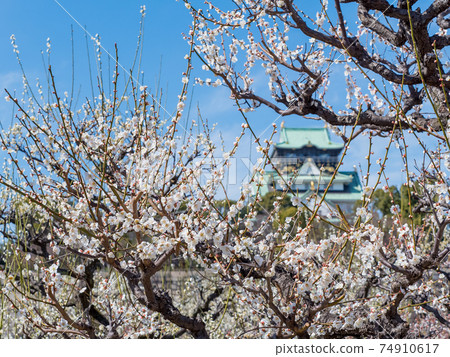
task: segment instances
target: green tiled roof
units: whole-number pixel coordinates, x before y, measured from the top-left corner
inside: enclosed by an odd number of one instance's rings
[[[344,191],[328,191],[326,196],[326,200],[330,202],[353,202],[362,198],[362,189],[360,181],[357,173],[353,171],[342,171],[337,174],[334,181],[336,183],[344,181],[343,179],[348,182],[349,178],[350,181],[345,187]],[[264,180],[265,184],[259,189],[262,196],[270,191],[268,183],[279,179],[279,176],[273,171],[267,171],[264,176]],[[332,176],[324,176],[321,180],[324,184],[328,183],[331,177]],[[284,175],[285,179],[289,179],[290,174]],[[307,194],[309,190],[299,194]],[[323,194],[323,191],[318,194]],[[317,184],[317,180],[315,183]]]
[[[280,135],[280,142],[276,146],[277,148],[292,149],[297,149],[301,148],[305,146],[314,146],[321,149],[342,149],[345,145],[342,143],[335,143],[331,142],[328,130],[325,128],[282,128]]]
[[[316,184],[320,181],[321,184],[328,184],[332,177],[331,175],[296,175],[294,181],[296,183],[303,181],[307,181],[308,185],[312,180]],[[346,172],[344,175],[342,172],[338,172],[335,177],[333,181],[335,183],[350,183],[351,185],[355,185],[354,180],[355,180],[353,172]],[[266,170],[265,177],[275,180],[278,180],[280,177],[275,170]],[[291,173],[282,174],[286,182],[293,177]]]

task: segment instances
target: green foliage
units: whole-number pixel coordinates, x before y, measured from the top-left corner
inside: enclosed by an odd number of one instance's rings
[[[292,207],[285,208],[281,210],[279,214],[280,220],[281,223],[284,224],[286,220],[286,218],[290,217],[294,217],[297,213],[297,208],[292,206]]]
[[[396,186],[392,186],[386,191],[382,189],[378,189],[374,192],[373,199],[373,204],[374,208],[378,209],[382,214],[384,216],[391,214],[390,208],[394,205],[400,205],[401,198],[400,193]],[[357,202],[360,206],[361,201]]]
[[[263,213],[270,212],[273,210],[275,201],[278,201],[280,205],[280,210],[286,209],[292,207],[290,196],[288,196],[279,192],[273,191],[275,192],[270,192],[263,196],[260,201],[258,207],[257,206],[258,213]]]
[[[273,228],[277,230],[280,225],[285,225],[287,218],[292,218],[290,225],[291,229],[295,229],[299,226],[303,228],[306,226],[307,220],[307,214],[303,210],[299,210],[298,208],[293,206],[291,202],[290,196],[280,192],[270,192],[262,197],[258,205],[257,210],[259,214],[264,214],[273,211],[275,202],[279,202],[278,214],[276,218],[273,223]]]
[[[400,207],[400,215],[403,220],[408,220],[411,213],[414,223],[418,224],[422,223],[423,213],[414,213],[413,209],[418,202],[415,186],[409,190],[407,185],[401,185],[400,190],[395,186],[390,186],[388,190],[378,189],[373,193],[372,205],[373,209],[379,212],[382,217],[388,216],[392,216],[391,208],[394,204]],[[362,201],[357,201],[354,207],[359,207],[362,205]]]
[[[228,212],[229,209],[232,205],[236,203],[236,201],[234,200],[227,200],[223,199],[225,200],[218,200],[214,201],[214,206],[220,211],[224,212]]]

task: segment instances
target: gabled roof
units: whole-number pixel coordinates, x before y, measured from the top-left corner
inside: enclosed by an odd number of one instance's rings
[[[276,144],[276,148],[289,149],[298,149],[307,146],[314,146],[321,149],[342,149],[345,145],[342,143],[335,143],[331,142],[328,130],[325,128],[286,128],[282,127],[280,135],[280,142]]]
[[[311,175],[316,176],[320,176],[320,170],[317,166],[312,159],[308,159],[302,166],[299,170],[298,173],[299,176],[309,176]]]
[[[323,196],[311,190],[309,190],[299,195],[300,198],[311,211],[315,211],[317,204],[321,201]],[[319,208],[317,213],[321,216],[327,216],[332,215],[336,216],[336,210],[334,207],[335,205],[331,202],[330,202],[325,198],[322,202]],[[318,195],[315,200],[307,200],[307,198],[314,195]]]

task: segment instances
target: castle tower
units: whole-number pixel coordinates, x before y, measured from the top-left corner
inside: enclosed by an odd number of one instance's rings
[[[282,125],[279,142],[275,145],[271,155],[272,161],[277,170],[266,170],[263,181],[263,186],[259,189],[262,195],[272,191],[282,191],[281,174],[285,181],[293,180],[292,190],[306,203],[308,197],[314,195],[321,197],[331,182],[325,197],[326,206],[332,212],[338,204],[343,211],[351,211],[355,202],[361,198],[361,184],[356,171],[338,171],[333,179],[332,178],[337,167],[344,144],[331,142],[327,128],[287,128]]]

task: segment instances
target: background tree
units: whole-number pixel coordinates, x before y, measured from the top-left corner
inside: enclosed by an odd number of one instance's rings
[[[405,185],[401,185],[400,190],[395,186],[387,186],[375,190],[373,196],[372,202],[373,208],[381,214],[381,217],[395,214],[397,212],[392,212],[392,207],[396,206],[400,208],[400,215],[403,221],[407,222],[410,214],[409,207],[417,207],[419,201],[417,197],[409,197],[408,187]],[[415,223],[420,224],[424,214],[419,211],[416,208],[413,213],[413,218]],[[357,201],[354,207],[357,207],[364,203],[362,201]]]

